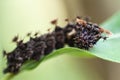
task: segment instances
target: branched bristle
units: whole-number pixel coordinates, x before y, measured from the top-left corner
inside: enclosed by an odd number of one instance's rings
[[[18,35],[16,36],[12,39],[12,42],[17,42],[19,38]]]
[[[7,55],[7,53],[4,49],[3,52],[3,57]]]
[[[31,36],[31,32],[27,33],[27,36],[30,37]]]
[[[58,19],[55,19],[51,21],[51,24],[56,25],[57,25],[57,23]]]

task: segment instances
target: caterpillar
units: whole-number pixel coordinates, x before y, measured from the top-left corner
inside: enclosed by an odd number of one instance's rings
[[[82,18],[78,16],[78,17],[75,18],[75,20],[70,22],[68,19],[65,19],[66,22],[67,20],[67,26],[66,24],[63,28],[57,25],[57,20],[54,20],[50,22],[54,25],[55,25],[55,29],[52,32],[44,34],[45,35],[36,36],[40,33],[37,32],[33,35],[36,37],[30,37],[31,33],[26,34],[31,38],[26,42],[23,42],[23,40],[19,40],[19,37],[17,36],[14,37],[12,41],[16,43],[17,46],[16,47],[13,51],[9,52],[7,52],[4,50],[3,49],[3,54],[6,56],[7,60],[7,66],[4,70],[3,72],[6,73],[18,73],[20,69],[23,64],[24,63],[28,60],[34,60],[38,61],[43,57],[51,53],[53,50],[62,48],[66,45],[69,45],[70,47],[74,47],[86,50],[88,50],[94,46],[100,39],[106,40],[107,38],[107,37],[102,35],[102,33],[111,34],[111,32],[100,27],[96,24],[89,21],[88,18]]]

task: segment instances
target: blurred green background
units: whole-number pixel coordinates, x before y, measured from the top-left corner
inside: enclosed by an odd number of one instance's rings
[[[15,44],[11,42],[11,40],[15,35],[19,34],[22,40],[24,38],[27,32],[31,32],[40,31],[41,33],[42,34],[47,32],[47,29],[51,28],[54,29],[54,27],[50,23],[51,20],[58,18],[59,22],[58,24],[62,26],[66,25],[65,24],[64,20],[65,18],[69,18],[71,19],[77,16],[77,15],[84,16],[90,16],[92,19],[92,21],[100,24],[101,23],[111,16],[116,12],[119,11],[120,4],[120,0],[113,0],[115,1],[109,0],[60,0],[0,0],[0,47],[0,51],[4,49],[8,51],[10,51],[15,48]],[[66,55],[62,55],[57,57],[56,57],[44,62],[45,63],[40,64],[37,68],[31,71],[26,71],[16,76],[13,80],[120,80],[119,74],[120,72],[120,64],[106,61],[102,60],[98,58],[92,59],[80,59],[82,58]],[[0,79],[2,76],[2,70],[4,67],[4,62],[5,62],[2,58],[2,54],[0,54],[1,58],[0,59]]]

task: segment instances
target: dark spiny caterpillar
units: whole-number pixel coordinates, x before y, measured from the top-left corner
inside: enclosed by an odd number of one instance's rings
[[[7,59],[7,67],[4,71],[4,73],[18,73],[20,68],[23,64],[24,63],[28,60],[34,60],[39,61],[42,57],[47,55],[51,53],[52,51],[56,49],[63,48],[65,45],[66,44],[70,46],[71,47],[76,47],[81,49],[88,50],[94,46],[97,42],[98,40],[102,38],[102,39],[106,40],[107,37],[106,36],[102,36],[102,33],[111,34],[111,32],[100,27],[96,24],[93,23],[88,20],[88,18],[84,19],[77,17],[74,22],[69,22],[69,20],[68,19],[64,20],[68,22],[68,24],[63,28],[61,28],[61,27],[57,25],[57,20],[53,20],[51,23],[55,25],[55,28],[53,32],[39,36],[38,35],[37,37],[38,33],[37,31],[34,35],[36,37],[31,37],[31,33],[29,33],[26,35],[30,37],[29,41],[28,41],[24,43],[23,40],[18,40],[18,36],[15,36],[12,41],[17,43],[17,47],[12,51],[8,53],[5,51],[3,51],[3,54],[6,55]]]

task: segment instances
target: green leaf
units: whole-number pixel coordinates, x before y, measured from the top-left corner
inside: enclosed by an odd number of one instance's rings
[[[90,52],[93,52],[90,54],[92,54],[100,58],[114,62],[116,62],[120,63],[120,48],[119,50],[120,46],[120,12],[119,12],[113,16],[101,25],[103,26],[103,27],[111,31],[113,34],[114,35],[110,36],[111,37],[107,39],[109,40],[103,41],[99,41],[96,46],[92,49],[91,50]]]
[[[23,71],[27,70],[31,70],[35,68],[43,62],[49,59],[62,54],[68,54],[77,56],[90,58],[91,57],[95,57],[95,56],[103,59],[115,62],[119,62],[120,64],[120,53],[119,55],[120,49],[119,51],[120,45],[120,32],[119,34],[120,28],[120,12],[116,14],[108,20],[101,25],[103,27],[106,29],[111,30],[109,31],[113,32],[113,35],[105,41],[101,40],[91,49],[89,50],[91,51],[87,51],[80,49],[71,47],[67,47],[66,49],[66,47],[58,50],[56,50],[48,55],[44,57],[39,61],[29,61],[24,64],[21,68],[20,70]]]
[[[100,58],[111,61],[116,62],[120,62],[120,53],[119,55],[120,49],[119,51],[120,43],[120,37],[119,33],[118,33],[119,32],[120,28],[120,13],[117,13],[108,20],[101,25],[102,26],[107,29],[113,32],[113,34],[113,36],[112,36],[105,41],[101,40],[97,43],[98,44],[93,47],[95,48],[93,48],[89,51],[82,50],[77,48],[69,47],[60,49],[55,51],[51,53],[47,56],[43,58],[43,59],[38,62],[33,61],[29,61],[25,64],[23,66],[21,69],[22,71],[25,70],[30,70],[35,68],[36,67],[42,62],[58,55],[63,54],[67,54],[65,53],[72,55],[74,55],[82,57],[93,57],[93,55]],[[114,33],[115,33],[117,33],[119,34],[115,34]]]

